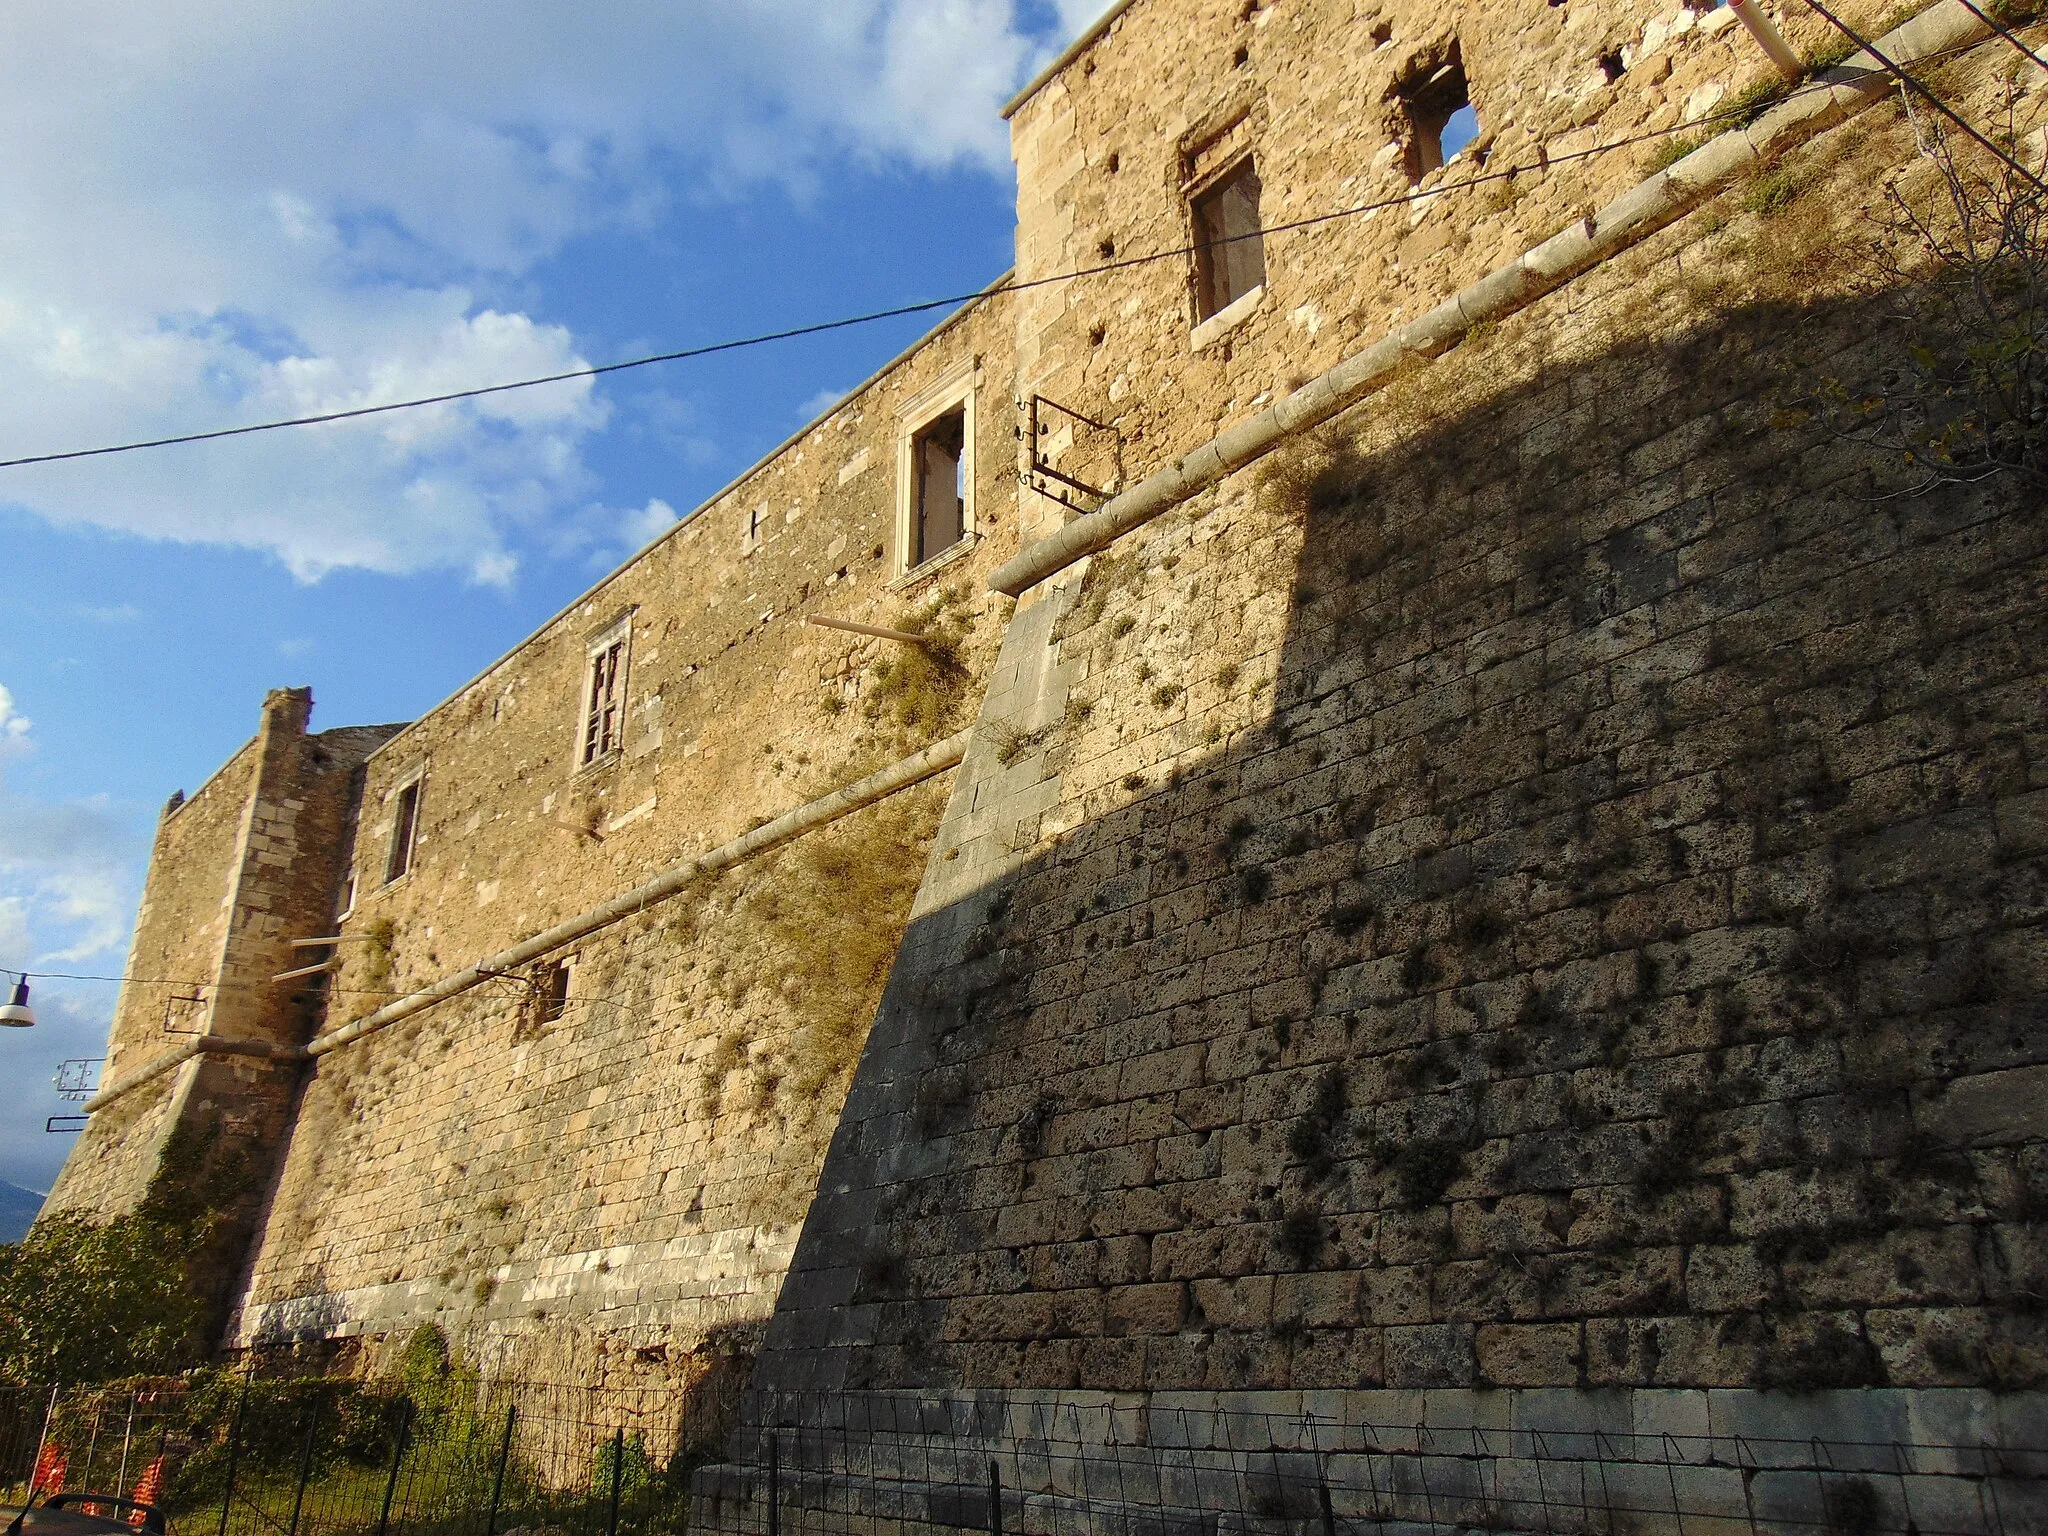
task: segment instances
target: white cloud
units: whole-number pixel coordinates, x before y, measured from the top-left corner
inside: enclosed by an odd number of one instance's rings
[[[622,518],[621,533],[624,541],[635,549],[645,546],[675,523],[677,515],[672,506],[659,498],[651,498],[644,507]]]
[[[820,390],[800,403],[796,412],[799,422],[806,424],[818,418],[845,399],[849,391],[841,389],[826,388]]]
[[[9,747],[23,745],[32,727],[32,721],[20,714],[16,708],[12,694],[4,685],[0,685],[0,752]]]
[[[71,963],[98,956],[118,958],[132,915],[134,875],[142,849],[129,822],[102,800],[55,804],[27,798],[0,789],[0,926],[15,964]]]
[[[994,109],[1053,43],[1026,35],[1014,0],[748,0],[718,7],[626,0],[595,13],[528,0],[481,8],[439,0],[315,0],[285,8],[243,0],[198,0],[184,7],[8,7],[0,23],[0,365],[12,383],[0,457],[190,432],[249,420],[343,409],[577,367],[587,358],[575,335],[545,318],[535,270],[579,236],[657,224],[675,206],[767,180],[800,189],[847,160],[930,169],[1006,166],[1006,135]],[[609,414],[588,380],[361,422],[0,473],[0,495],[54,522],[270,551],[306,580],[341,566],[400,572],[442,566],[484,583],[512,580],[516,535],[584,502],[594,490],[584,451]],[[1057,0],[1062,20],[1099,7]]]
[[[672,505],[659,498],[651,498],[642,508],[619,508],[600,503],[589,503],[557,521],[549,545],[549,555],[560,560],[578,556],[593,573],[612,570],[643,548],[678,519]]]

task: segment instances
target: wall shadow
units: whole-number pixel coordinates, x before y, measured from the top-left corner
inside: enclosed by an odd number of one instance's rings
[[[2048,1291],[2048,1129],[2021,1098],[2048,1059],[2038,940],[2043,911],[2038,700],[2048,614],[2040,515],[1999,484],[1888,498],[1884,464],[1796,408],[1822,375],[1858,379],[1883,366],[1893,306],[1883,299],[1741,306],[1700,327],[1565,364],[1462,359],[1465,403],[1377,448],[1375,404],[1254,476],[1302,519],[1270,719],[1193,752],[986,889],[913,925],[855,1082],[753,1382],[762,1396],[815,1389],[1128,1391],[1521,1386],[2030,1386],[2048,1378],[2048,1331],[2032,1298]],[[1120,615],[1161,613],[1198,635],[1231,571],[1161,537],[1101,560],[1062,621],[1064,655],[1094,658],[1075,695],[1120,722],[1173,714],[1118,640]],[[1195,647],[1187,678],[1234,667],[1236,654]]]

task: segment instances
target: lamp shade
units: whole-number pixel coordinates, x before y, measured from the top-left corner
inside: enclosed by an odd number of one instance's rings
[[[22,976],[15,984],[11,1000],[6,1006],[0,1006],[0,1026],[29,1027],[36,1023],[36,1016],[29,1002],[29,988],[26,976]]]

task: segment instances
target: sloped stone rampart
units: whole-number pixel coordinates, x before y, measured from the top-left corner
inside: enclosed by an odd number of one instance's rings
[[[949,817],[932,881],[857,1080],[755,1379],[763,1391],[1530,1389],[2028,1387],[2048,1376],[2041,1214],[2048,1132],[2028,1091],[2043,1062],[2039,928],[2043,530],[2028,499],[1994,483],[1907,495],[1895,469],[1800,405],[1830,376],[1856,385],[1888,363],[1887,307],[1856,292],[1854,186],[1912,158],[1911,129],[1888,111],[1788,162],[1793,208],[1762,215],[1731,197],[1365,406],[1282,462],[1225,481],[1019,610]],[[1997,61],[1984,61],[1975,105],[1995,106]]]

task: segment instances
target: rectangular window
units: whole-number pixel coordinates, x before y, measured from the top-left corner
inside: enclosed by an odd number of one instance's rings
[[[566,962],[560,962],[545,968],[538,979],[535,994],[535,1016],[538,1023],[544,1025],[559,1021],[565,1014],[569,993],[571,966]]]
[[[385,884],[394,882],[409,871],[412,861],[417,828],[421,781],[416,779],[398,792],[385,873]]]
[[[1206,320],[1261,285],[1265,279],[1260,213],[1261,182],[1249,157],[1192,197],[1191,209],[1196,248],[1197,320]]]
[[[621,745],[623,713],[623,669],[626,640],[621,637],[592,651],[581,760],[584,765],[592,764],[615,753]]]
[[[915,531],[912,565],[921,564],[962,540],[966,531],[965,441],[966,412],[963,404],[935,418],[915,434],[911,453],[916,476]]]

